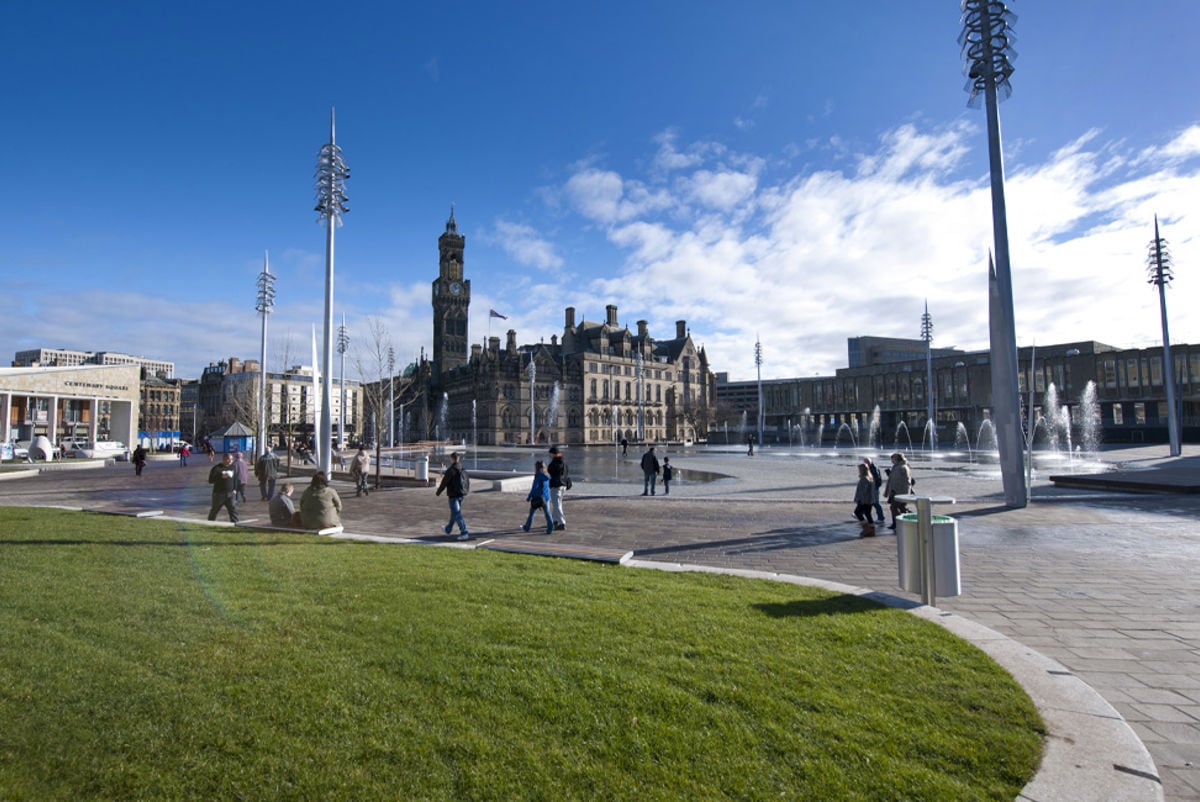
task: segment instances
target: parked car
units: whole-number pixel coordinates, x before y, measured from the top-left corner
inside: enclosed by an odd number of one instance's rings
[[[73,450],[68,444],[68,454],[77,458],[98,459],[114,459],[127,462],[130,458],[130,451],[124,444],[118,441],[96,441],[94,442],[75,442]]]
[[[13,460],[28,462],[29,460],[29,444],[28,440],[23,442],[13,442]]]

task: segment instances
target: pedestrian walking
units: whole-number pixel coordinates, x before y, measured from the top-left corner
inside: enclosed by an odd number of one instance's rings
[[[648,450],[643,454],[640,464],[644,474],[644,489],[642,495],[655,495],[657,477],[660,469],[660,465],[656,455],[654,446],[650,446]]]
[[[872,478],[867,464],[861,462],[858,466],[858,480],[853,499],[855,503],[854,515],[861,525],[861,537],[872,537],[876,535],[875,525],[872,519],[873,508],[878,502],[878,490]]]
[[[243,504],[246,500],[246,486],[248,481],[249,469],[241,451],[236,451],[234,458],[234,466],[237,476],[237,500]]]
[[[620,443],[622,451],[622,455],[626,455],[628,447],[628,442],[627,438],[622,437]]]
[[[912,477],[910,469],[906,459],[902,453],[897,452],[891,455],[892,467],[887,470],[886,497],[889,503],[891,518],[891,523],[888,527],[889,530],[895,530],[897,516],[908,512],[907,505],[902,501],[894,500],[898,496],[911,493],[915,481]]]
[[[565,491],[570,489],[572,485],[568,467],[559,448],[555,446],[550,449],[552,457],[547,469],[550,479],[549,488],[551,503],[551,509],[555,530],[560,531],[565,530],[566,524],[563,506],[563,498]]]
[[[190,455],[190,446],[185,442],[180,448],[179,452],[180,467],[188,467],[188,458]]]
[[[209,522],[215,520],[219,509],[224,506],[228,512],[230,523],[237,523],[238,517],[235,504],[237,489],[237,473],[233,463],[233,456],[227,453],[223,455],[221,463],[215,465],[210,470],[208,481],[212,487],[212,502],[208,518]]]
[[[319,471],[313,474],[310,485],[302,495],[300,503],[301,522],[305,529],[320,530],[341,526],[340,513],[342,509],[342,502],[336,490],[329,485],[326,475]]]
[[[132,453],[131,458],[135,468],[135,475],[141,476],[147,460],[147,451],[143,445],[139,443]]]
[[[674,476],[674,468],[670,465],[670,461],[668,457],[664,457],[662,463],[662,476],[664,491],[664,495],[668,495],[670,491],[670,483]]]
[[[546,523],[545,534],[550,535],[555,531],[554,521],[550,509],[550,476],[542,460],[538,460],[535,464],[535,471],[532,486],[526,500],[529,504],[529,510],[527,518],[521,529],[526,532],[530,530],[535,513],[539,510],[543,512]]]
[[[875,487],[875,495],[874,510],[876,514],[877,523],[882,524],[885,520],[882,506],[879,500],[882,483],[882,478],[878,468],[869,457],[863,457],[862,461],[867,467],[871,478]]]
[[[469,477],[465,469],[460,465],[460,455],[456,452],[450,455],[451,463],[443,473],[441,481],[434,495],[440,496],[444,490],[447,494],[449,504],[450,518],[443,530],[446,535],[450,535],[455,524],[459,527],[460,533],[457,539],[461,541],[468,540],[470,536],[462,512],[462,501],[469,492]]]
[[[255,464],[254,473],[259,483],[261,500],[269,502],[274,496],[279,466],[278,459],[270,449],[264,451]]]
[[[370,468],[370,458],[363,447],[360,446],[351,462],[350,472],[355,484],[356,490],[356,497],[369,495],[368,488],[368,480]]]

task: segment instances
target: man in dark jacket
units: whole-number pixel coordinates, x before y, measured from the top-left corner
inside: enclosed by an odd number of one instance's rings
[[[261,500],[270,501],[275,495],[275,487],[278,476],[278,459],[271,450],[265,450],[255,464],[254,473],[259,483]]]
[[[640,464],[644,474],[644,490],[642,495],[655,495],[657,478],[660,468],[659,462],[655,454],[655,447],[651,446],[644,454]]]
[[[235,524],[238,520],[235,503],[238,484],[237,472],[234,466],[232,454],[224,453],[221,463],[214,465],[210,472],[208,480],[212,487],[212,504],[208,517],[210,521],[216,520],[217,513],[221,506],[226,507],[231,522]]]
[[[449,499],[450,518],[448,524],[442,529],[446,535],[450,534],[455,524],[459,525],[460,533],[457,539],[461,541],[468,540],[470,536],[461,509],[463,499],[469,490],[469,480],[465,470],[460,464],[460,455],[456,453],[451,453],[451,462],[444,472],[436,494],[440,496],[444,490]]]
[[[547,467],[551,500],[551,511],[555,524],[555,531],[565,530],[565,516],[563,510],[563,495],[570,480],[567,465],[563,459],[561,450],[557,446],[553,446],[549,449],[552,458]]]

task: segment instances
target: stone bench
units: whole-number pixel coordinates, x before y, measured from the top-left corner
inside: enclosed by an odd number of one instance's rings
[[[490,540],[479,544],[476,548],[513,553],[560,557],[621,564],[632,558],[633,551],[565,543],[504,540]]]
[[[115,505],[110,505],[103,507],[84,508],[85,512],[124,516],[140,518],[154,517],[163,515],[165,511],[142,507]]]
[[[267,531],[317,535],[321,536],[339,534],[344,531],[344,527],[340,525],[319,529],[309,529],[279,526],[267,523],[258,523],[253,519],[241,520],[234,526],[259,531]]]

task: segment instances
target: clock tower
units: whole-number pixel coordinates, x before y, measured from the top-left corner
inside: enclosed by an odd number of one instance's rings
[[[439,259],[439,276],[432,284],[433,328],[433,359],[434,383],[440,385],[441,375],[467,363],[468,351],[468,311],[470,299],[470,282],[463,279],[463,256],[465,237],[459,234],[452,207],[445,231],[438,239]]]

